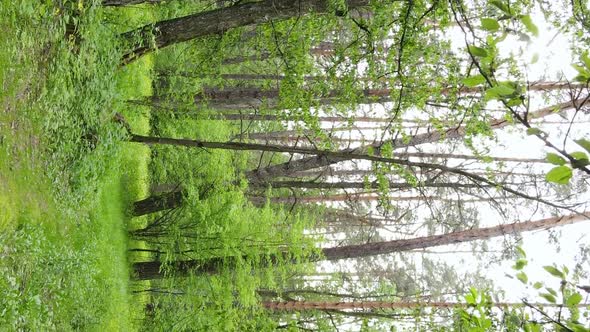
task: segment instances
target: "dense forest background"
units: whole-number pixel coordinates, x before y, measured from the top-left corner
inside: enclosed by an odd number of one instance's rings
[[[590,170],[589,98],[590,66],[590,9],[585,1],[437,0],[236,0],[85,0],[0,1],[0,161],[0,326],[5,330],[314,331],[589,331],[588,190]]]

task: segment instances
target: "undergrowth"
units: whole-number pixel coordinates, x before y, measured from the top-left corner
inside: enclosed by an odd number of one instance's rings
[[[127,241],[127,203],[146,189],[137,179],[145,178],[145,166],[149,151],[124,147],[125,130],[112,119],[115,112],[127,113],[124,101],[138,93],[149,94],[149,91],[131,91],[124,74],[149,77],[149,60],[127,69],[125,74],[117,70],[120,54],[117,37],[112,26],[113,20],[99,5],[100,1],[60,2],[12,1],[2,0],[0,7],[0,30],[4,31],[0,43],[0,103],[0,270],[0,327],[4,330],[131,330],[142,312],[131,307],[128,288]],[[145,112],[129,119],[133,126],[145,127]],[[121,163],[139,160],[133,167],[121,168]]]

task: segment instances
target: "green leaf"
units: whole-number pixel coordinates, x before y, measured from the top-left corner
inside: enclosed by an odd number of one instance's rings
[[[488,52],[486,49],[479,47],[471,45],[468,47],[468,51],[474,56],[479,57],[484,57],[488,56]]]
[[[539,295],[548,301],[548,302],[552,303],[556,303],[556,299],[553,295],[546,293],[542,293]]]
[[[540,282],[536,282],[533,284],[533,288],[535,289],[539,289],[543,287],[543,284]]]
[[[587,160],[589,159],[586,153],[581,151],[575,151],[577,152],[573,152],[569,154],[576,159],[581,160]]]
[[[546,289],[549,293],[550,294],[556,297],[557,297],[557,293],[554,289],[547,287],[546,288]]]
[[[577,305],[581,302],[583,298],[581,294],[577,293],[575,293],[571,295],[566,299],[566,305],[570,307],[576,306]]]
[[[538,53],[534,53],[534,54],[531,60],[531,64],[533,64],[537,63],[539,59],[539,55]]]
[[[539,135],[543,134],[543,131],[537,128],[530,127],[532,128],[527,128],[526,133],[526,134],[530,136],[535,135]]]
[[[584,139],[573,140],[575,142],[582,147],[587,151],[590,153],[590,140]]]
[[[555,277],[563,279],[565,278],[564,274],[558,269],[556,267],[552,266],[544,266],[543,268],[549,273]]]
[[[516,274],[517,279],[523,283],[523,284],[527,284],[528,280],[528,278],[526,274],[522,271],[520,271],[520,272]]]
[[[489,99],[500,99],[500,98],[512,95],[515,91],[516,90],[512,88],[505,85],[498,85],[491,88],[486,91],[486,98]]]
[[[545,160],[546,159],[550,164],[561,166],[566,164],[566,160],[557,154],[553,153],[547,153]]]
[[[500,29],[500,25],[498,21],[494,19],[490,18],[482,18],[481,21],[481,25],[484,30],[491,31],[496,31]]]
[[[586,75],[578,74],[580,75],[575,76],[573,80],[577,82],[581,82],[584,83],[589,81],[590,80],[590,76]]]
[[[582,53],[580,58],[588,70],[590,70],[590,59],[588,51],[586,51]]]
[[[524,327],[525,332],[541,332],[541,325],[537,323],[533,322],[531,323],[526,323]]]
[[[515,247],[515,248],[517,252],[519,257],[527,258],[526,257],[526,253],[522,247],[518,246]]]
[[[574,332],[590,332],[590,329],[587,328],[583,325],[579,323],[575,322],[567,322],[566,324],[568,328],[572,330]]]
[[[499,0],[491,0],[488,2],[492,5],[493,5],[505,13],[511,16],[512,16],[512,13],[510,11],[508,6],[501,1]]]
[[[513,267],[513,268],[517,270],[521,270],[525,266],[527,265],[527,260],[525,259],[518,259]]]
[[[538,37],[539,33],[539,29],[538,28],[533,22],[530,16],[531,15],[524,15],[520,17],[521,22],[524,24],[528,31],[534,35],[536,37]]]
[[[462,80],[463,84],[468,87],[473,87],[486,83],[486,80],[484,76],[482,75],[478,75],[474,76],[468,77]]]
[[[573,175],[572,170],[572,169],[567,166],[557,166],[548,172],[546,176],[546,181],[551,182],[559,184],[567,184],[572,176]]]

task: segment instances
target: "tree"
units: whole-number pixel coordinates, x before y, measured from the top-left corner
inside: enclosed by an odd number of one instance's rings
[[[396,240],[328,248],[321,249],[321,254],[311,258],[312,261],[346,259],[372,256],[398,252],[466,242],[470,241],[488,239],[494,237],[551,228],[588,220],[590,216],[590,211],[578,214],[548,218],[535,221],[519,222],[491,227],[468,230],[439,235],[430,236],[404,240]],[[169,264],[176,275],[186,275],[190,273],[203,274],[211,274],[218,273],[222,265],[227,263],[230,258],[216,258],[204,262],[197,260],[174,261]],[[139,262],[133,264],[134,275],[136,279],[143,280],[158,279],[164,277],[163,269],[167,265],[159,261],[151,261],[149,262]],[[278,261],[279,257],[269,257],[265,256],[261,258],[268,266]]]
[[[145,3],[152,4],[157,4],[163,1],[164,0],[102,0],[102,5],[105,6],[119,7],[133,5],[141,4]]]
[[[307,157],[250,171],[247,175],[250,182],[265,182],[272,178],[289,176],[294,172],[299,172],[331,165],[349,159],[344,157],[339,158],[335,157],[328,157],[324,155]],[[459,126],[441,131],[435,131],[427,133],[414,135],[409,140],[400,138],[394,140],[390,143],[393,148],[398,148],[436,142],[442,139],[447,139],[464,137],[467,131],[466,126]],[[529,119],[540,118],[552,114],[557,110],[563,110],[568,109],[574,106],[577,101],[569,101],[554,105],[532,112],[528,115]],[[358,153],[367,153],[369,149],[373,150],[375,154],[379,154],[380,148],[387,142],[377,142],[373,144],[363,146],[351,150],[351,152]],[[504,128],[512,123],[503,118],[497,118],[490,121],[489,126],[494,129]]]
[[[133,213],[134,216],[140,216],[165,210],[180,206],[182,202],[184,195],[180,188],[161,194],[157,194],[144,199],[139,201],[134,202]]]
[[[380,162],[402,166],[439,170],[451,174],[457,175],[478,183],[492,186],[522,198],[539,202],[552,207],[574,211],[573,209],[521,192],[483,177],[458,168],[423,162],[413,162],[403,159],[383,157],[376,153],[376,155],[356,152],[369,149],[358,149],[334,151],[309,148],[248,143],[230,142],[209,142],[194,140],[141,136],[142,135],[132,135],[131,141],[148,144],[162,144],[201,148],[224,149],[254,151],[283,152],[291,153],[308,154],[318,156],[311,162],[318,161],[330,164],[346,160],[364,160],[376,162]],[[293,170],[287,169],[289,172]],[[318,166],[310,168],[317,168]]]
[[[123,57],[123,64],[126,64],[156,49],[160,49],[178,43],[205,36],[221,34],[230,29],[245,26],[264,23],[274,20],[283,20],[311,13],[327,13],[330,9],[329,0],[264,0],[264,1],[240,3],[227,7],[158,22],[124,33],[121,37],[133,46]],[[369,5],[369,0],[347,0],[346,4],[349,9]]]

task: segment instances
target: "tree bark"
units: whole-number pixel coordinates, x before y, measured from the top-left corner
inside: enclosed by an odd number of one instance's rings
[[[140,216],[161,211],[178,207],[182,204],[183,194],[181,190],[176,190],[171,192],[151,196],[145,199],[138,201],[134,202],[133,216]]]
[[[196,104],[206,102],[209,108],[227,110],[240,110],[266,108],[277,108],[279,105],[280,89],[264,89],[256,87],[239,87],[237,88],[227,88],[223,89],[207,88],[201,93],[195,95],[194,100]],[[361,98],[359,103],[364,104],[377,103],[391,101],[390,95],[398,89],[396,88],[381,88],[379,89],[364,89],[357,92]],[[533,83],[528,87],[528,91],[551,91],[555,90],[580,88],[582,84],[573,84],[558,82],[547,82],[543,81]],[[478,86],[474,87],[467,87],[447,87],[437,92],[445,96],[450,93],[465,94],[470,94],[481,93],[483,88]],[[321,96],[317,96],[316,101],[321,105],[333,104],[338,102],[338,97],[342,92],[338,90],[329,90]],[[154,97],[157,102],[160,97]]]
[[[579,214],[573,214],[565,216],[548,218],[535,221],[520,222],[485,228],[473,229],[445,234],[414,238],[412,239],[396,240],[328,248],[321,249],[321,255],[309,258],[311,261],[334,260],[365,257],[426,248],[467,242],[477,240],[488,239],[494,237],[551,228],[575,223],[590,219],[590,211]],[[210,274],[219,272],[219,267],[231,258],[217,258],[206,261],[193,260],[177,261],[170,264],[177,276],[186,275],[190,272],[199,274],[206,273]],[[164,277],[162,262],[154,261],[150,262],[133,263],[135,278],[140,280],[157,279]],[[261,260],[271,267],[278,258],[263,256]]]
[[[161,0],[103,0],[102,3],[103,6],[121,7],[122,6],[135,5],[144,3],[153,4],[157,4],[163,1]]]
[[[292,18],[310,13],[325,13],[329,11],[329,0],[262,0],[264,1],[241,3],[227,7],[158,22],[124,33],[121,37],[131,43],[131,50],[123,56],[122,64],[126,64],[156,49],[166,47],[178,43],[206,36],[222,34],[226,31],[233,28]],[[370,0],[346,0],[349,9],[368,5]],[[139,43],[135,40],[139,36]]]
[[[273,181],[266,183],[273,188],[295,188],[318,189],[380,189],[380,184],[376,180],[368,183],[364,182],[350,182],[346,181],[332,182],[297,181],[296,181]],[[449,183],[426,183],[415,185],[408,183],[404,183],[390,182],[388,187],[391,189],[403,189],[422,188],[426,187],[433,188],[460,188],[464,189],[469,188],[473,188],[490,187],[485,185],[473,184]],[[254,184],[255,187],[260,184]]]
[[[339,202],[375,202],[380,200],[381,198],[377,193],[366,192],[364,193],[334,194],[332,195],[307,196],[297,197],[273,197],[269,198],[260,196],[250,197],[250,201],[257,206],[264,206],[268,199],[271,203],[278,204],[293,204]],[[421,201],[437,201],[449,203],[456,203],[460,200],[456,199],[443,198],[439,196],[400,196],[396,197],[387,197],[387,201],[394,202]],[[461,199],[460,203],[475,203],[501,201],[517,198],[513,196],[506,197],[475,198],[471,199]]]
[[[429,308],[443,309],[470,308],[470,304],[455,302],[427,302],[429,301],[418,302],[398,301],[400,302],[382,301],[357,301],[345,302],[337,301],[333,302],[321,301],[289,301],[283,302],[265,301],[261,303],[264,308],[277,311],[295,311],[318,310],[326,311],[329,310],[352,310],[381,309],[406,309]],[[493,307],[505,308],[514,307],[523,307],[523,303],[496,302],[487,304]],[[530,305],[556,307],[560,305],[554,304],[535,303]]]

